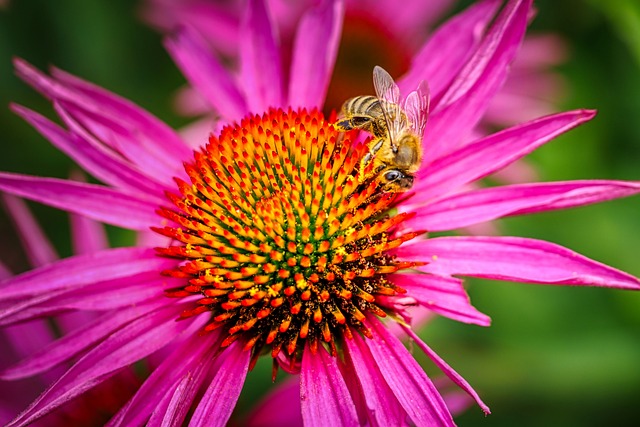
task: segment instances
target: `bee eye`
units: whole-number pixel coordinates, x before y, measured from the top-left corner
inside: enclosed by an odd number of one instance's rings
[[[386,172],[384,176],[386,180],[391,181],[393,181],[401,177],[401,173],[400,172],[395,170],[391,170],[391,171]]]
[[[369,119],[365,117],[360,117],[356,116],[351,119],[354,126],[357,127],[361,126],[365,124],[369,121]]]

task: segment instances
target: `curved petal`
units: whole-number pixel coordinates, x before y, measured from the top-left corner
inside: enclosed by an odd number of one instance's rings
[[[626,197],[640,192],[640,182],[611,181],[603,180],[575,181],[522,184],[488,188],[456,194],[439,200],[418,209],[415,216],[405,222],[408,226],[433,232],[457,229],[507,216],[517,215],[561,209],[591,204],[617,198]]]
[[[245,84],[244,88],[250,111],[256,113],[267,111],[269,107],[283,107],[283,77],[281,67],[281,60],[275,27],[269,13],[265,0],[248,0],[241,26],[240,57],[241,61],[241,81]]]
[[[244,97],[227,71],[207,48],[204,42],[194,31],[186,27],[180,29],[175,35],[166,39],[164,43],[166,48],[183,74],[189,81],[216,111],[227,121],[235,121],[241,119],[248,111]]]
[[[485,0],[476,3],[440,26],[414,56],[410,67],[406,74],[399,79],[398,85],[402,93],[408,93],[416,88],[422,80],[428,82],[431,93],[434,99],[440,96],[463,66],[477,47],[483,33],[493,18],[501,3],[501,0]]]
[[[414,358],[396,337],[392,335],[378,319],[369,315],[367,324],[371,329],[374,338],[366,339],[365,341],[385,380],[406,412],[414,423],[419,426],[455,426],[453,420],[442,398],[429,378]]]
[[[2,193],[1,197],[18,231],[18,235],[27,254],[31,266],[36,267],[52,263],[59,258],[57,253],[33,216],[25,202],[19,198],[11,196]]]
[[[15,59],[14,63],[17,75],[45,96],[59,104],[88,129],[113,149],[123,154],[132,162],[155,176],[172,176],[176,171],[176,159],[188,159],[192,153],[172,129],[154,116],[134,104],[103,89],[55,68],[51,71],[55,79],[48,77],[21,59]]]
[[[111,427],[120,426],[131,426],[144,425],[157,406],[165,396],[173,391],[188,372],[193,370],[205,360],[211,360],[215,358],[215,354],[218,350],[218,333],[202,335],[194,333],[202,327],[202,323],[195,322],[184,334],[187,338],[175,344],[167,355],[158,366],[143,383],[129,402],[108,422],[107,426]]]
[[[37,351],[31,353],[27,358],[23,359],[15,365],[2,371],[0,377],[5,380],[13,380],[43,373],[65,361],[70,360],[77,355],[100,342],[106,337],[119,329],[136,318],[167,304],[165,299],[157,299],[149,303],[136,305],[105,314],[100,317],[55,341],[50,340],[46,346],[42,345]]]
[[[406,296],[413,298],[424,307],[441,315],[458,321],[485,326],[490,326],[491,319],[471,305],[469,298],[464,288],[462,281],[456,278],[422,274],[396,274],[391,277],[393,283],[408,291]]]
[[[224,427],[229,419],[242,389],[249,366],[251,352],[243,349],[243,344],[238,340],[226,349],[218,356],[221,362],[215,375],[195,411],[188,426],[196,426]],[[210,416],[215,413],[215,417]]]
[[[0,190],[60,209],[70,212],[84,215],[92,219],[124,228],[136,230],[148,230],[151,226],[159,224],[162,219],[154,212],[163,201],[152,198],[144,199],[140,197],[127,194],[121,191],[98,185],[75,182],[53,178],[46,178],[8,173],[0,173]]]
[[[492,98],[504,84],[509,70],[509,66],[514,59],[525,33],[532,0],[508,1],[504,8],[474,54],[460,72],[455,80],[441,98],[433,100],[433,110],[426,128],[427,142],[424,155],[427,161],[438,158],[456,148],[472,131],[488,107]]]
[[[4,280],[0,282],[0,301],[8,301],[37,296],[61,289],[75,289],[92,284],[127,277],[146,272],[159,272],[174,265],[177,261],[157,256],[153,249],[129,247],[112,249],[89,255],[80,255],[64,259],[57,262]]]
[[[307,12],[299,24],[294,44],[289,83],[289,106],[294,107],[322,107],[329,84],[335,62],[341,35],[344,12],[344,0],[324,0],[317,6]]]
[[[166,345],[168,337],[178,336],[190,323],[175,321],[181,309],[180,305],[166,303],[163,309],[149,313],[133,322],[111,335],[83,357],[37,399],[34,403],[8,426],[14,427],[27,425],[115,374],[122,368],[131,364]]]
[[[454,370],[441,358],[409,328],[403,326],[404,331],[413,339],[424,352],[445,375],[462,389],[477,402],[477,403],[486,415],[491,413],[489,408],[481,399],[474,389],[469,385],[467,381]]]
[[[358,426],[359,422],[355,406],[340,372],[336,360],[320,345],[315,355],[311,350],[307,342],[303,353],[300,380],[300,396],[304,425],[310,427],[319,427],[331,425],[338,426]]]
[[[640,290],[640,280],[633,276],[583,256],[562,246],[539,240],[515,237],[477,237],[461,236],[428,239],[400,247],[395,253],[404,260],[415,260],[430,261],[427,265],[419,268],[424,271],[440,275],[458,275],[490,278],[502,280],[547,284],[584,285]]]
[[[78,255],[95,253],[107,249],[109,246],[108,238],[104,226],[98,222],[92,220],[81,215],[74,214],[70,214],[70,224],[73,253]],[[82,182],[86,182],[84,177],[80,172],[75,172],[71,174],[71,180]]]
[[[370,351],[359,334],[353,334],[353,339],[343,340],[352,364],[346,369],[355,374],[366,407],[366,411],[369,422],[372,426],[399,426],[406,425],[407,414],[404,410],[387,384]]]
[[[86,171],[98,179],[109,185],[122,188],[141,195],[150,193],[159,195],[163,194],[164,188],[149,176],[137,170],[136,167],[101,145],[74,121],[62,109],[57,108],[58,112],[69,126],[72,132],[67,132],[43,116],[27,108],[12,103],[11,109],[31,125],[57,148],[68,156]]]
[[[507,129],[479,140],[463,147],[433,162],[418,172],[419,179],[414,187],[416,194],[410,203],[420,205],[430,200],[450,193],[473,181],[480,179],[510,164],[563,133],[582,123],[592,119],[595,115],[595,111],[585,110],[576,110],[545,117]]]

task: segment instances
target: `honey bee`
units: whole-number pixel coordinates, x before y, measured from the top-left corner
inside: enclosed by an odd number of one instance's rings
[[[369,143],[369,153],[362,158],[360,165],[360,181],[363,182],[375,176],[384,192],[406,192],[413,186],[414,174],[419,168],[422,158],[422,140],[429,110],[429,91],[423,81],[417,89],[409,94],[401,106],[400,101],[400,91],[393,79],[383,68],[376,66],[373,72],[373,79],[376,96],[361,96],[349,99],[342,106],[341,117],[334,125],[338,130],[345,131],[359,129],[371,133],[373,137]],[[365,169],[373,161],[371,172],[365,174]]]

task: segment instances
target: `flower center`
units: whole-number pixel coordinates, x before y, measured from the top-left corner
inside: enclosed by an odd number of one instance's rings
[[[398,234],[395,229],[409,214],[388,215],[396,195],[380,192],[376,180],[362,184],[358,180],[359,161],[367,151],[367,145],[352,143],[351,134],[338,133],[320,112],[270,110],[262,116],[248,116],[240,124],[224,128],[219,137],[210,137],[209,143],[194,155],[194,161],[185,165],[191,183],[177,180],[181,195],[169,195],[175,209],[161,209],[162,215],[178,225],[155,230],[176,240],[177,245],[159,249],[161,254],[185,260],[178,266],[164,274],[187,279],[185,286],[167,292],[172,297],[200,296],[193,308],[184,312],[183,318],[208,312],[211,317],[206,331],[222,328],[223,347],[242,337],[246,349],[252,349],[256,357],[267,347],[275,359],[281,352],[293,361],[299,359],[306,340],[315,349],[322,340],[335,349],[336,338],[350,335],[354,329],[367,336],[372,334],[362,323],[367,312],[384,317],[386,312],[376,303],[377,298],[406,292],[386,279],[386,275],[417,264],[397,261],[387,251],[414,237],[417,233]]]

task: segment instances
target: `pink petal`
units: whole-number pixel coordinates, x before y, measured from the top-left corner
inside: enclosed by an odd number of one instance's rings
[[[489,408],[481,399],[475,391],[462,376],[461,376],[454,370],[414,333],[410,328],[402,327],[405,331],[418,345],[425,353],[436,365],[441,370],[446,374],[448,378],[456,384],[474,399],[486,415],[491,413]]]
[[[14,324],[26,320],[76,311],[73,314],[91,314],[86,311],[103,311],[120,308],[154,299],[163,295],[165,289],[176,285],[175,281],[169,281],[164,277],[159,277],[158,272],[151,272],[108,281],[104,281],[80,288],[70,288],[47,292],[43,294],[10,303],[7,308],[0,310],[0,325]],[[78,326],[73,324],[68,327]]]
[[[168,303],[165,299],[156,298],[156,300],[148,303],[128,307],[112,312],[107,313],[78,329],[55,341],[51,338],[46,345],[42,344],[38,349],[34,349],[28,356],[15,365],[2,371],[0,377],[4,380],[14,380],[40,374],[72,358],[98,344],[108,336],[133,320],[152,311],[159,309]]]
[[[70,214],[70,223],[73,253],[78,255],[95,253],[108,248],[109,244],[106,231],[103,225],[97,222],[80,215],[74,214]],[[75,172],[70,176],[74,181],[85,182],[85,178],[81,173]]]
[[[418,172],[420,178],[414,187],[417,196],[413,198],[412,203],[422,204],[426,201],[452,192],[469,183],[487,176],[519,159],[557,136],[594,117],[595,112],[588,110],[576,110],[546,117],[507,129],[479,140],[463,147],[446,156],[436,160]]]
[[[166,356],[158,366],[145,381],[130,401],[106,424],[111,427],[120,426],[131,426],[144,425],[163,398],[177,388],[183,377],[190,371],[194,370],[205,361],[214,359],[217,351],[218,334],[214,333],[205,335],[201,335],[195,332],[203,326],[194,323],[195,328],[191,328],[184,334],[187,338],[173,344]],[[189,331],[194,332],[188,335]]]
[[[41,73],[25,61],[17,58],[14,63],[18,76],[50,99],[56,101],[68,111],[74,112],[73,116],[102,140],[146,171],[156,176],[170,176],[174,171],[176,159],[186,159],[190,157],[190,151],[171,128],[149,113],[132,103],[105,90],[57,69],[51,70],[57,81]]]
[[[438,158],[454,149],[469,135],[483,115],[493,97],[503,85],[509,70],[509,65],[514,59],[525,32],[531,0],[509,1],[483,40],[475,53],[460,72],[457,78],[440,99],[433,100],[434,107],[427,126],[426,133],[425,158],[427,162]]]
[[[413,357],[396,337],[391,334],[377,318],[369,315],[367,324],[371,329],[374,338],[364,340],[384,378],[398,400],[413,422],[419,426],[455,426],[453,420],[442,398],[431,381]]]
[[[269,107],[283,107],[283,77],[281,69],[281,61],[276,32],[266,4],[264,0],[248,0],[241,26],[240,56],[241,62],[241,80],[244,84],[245,92],[250,112],[259,113],[266,111]]]
[[[359,422],[355,407],[344,380],[341,375],[335,358],[328,354],[321,345],[314,355],[307,344],[303,352],[300,382],[300,396],[302,412],[305,427],[342,426],[358,426]]]
[[[548,284],[588,285],[627,289],[640,289],[640,280],[626,273],[592,260],[559,245],[539,240],[515,237],[477,237],[462,236],[458,237],[443,237],[423,240],[412,244],[403,246],[396,250],[396,254],[404,260],[428,260],[429,264],[419,269],[438,275],[459,275],[490,278],[502,280]]]
[[[21,298],[36,296],[61,289],[72,289],[96,283],[127,277],[146,272],[158,272],[176,265],[177,261],[157,256],[153,249],[127,247],[107,250],[95,254],[74,256],[2,281],[0,285],[0,301],[8,301]]]
[[[193,402],[199,392],[201,386],[207,378],[216,359],[212,354],[210,357],[200,359],[199,363],[191,369],[185,373],[174,389],[169,391],[154,411],[147,425],[148,427],[155,426],[179,426],[184,425],[185,419],[192,407]]]
[[[547,183],[523,184],[482,189],[453,195],[418,209],[416,215],[406,223],[416,228],[426,229],[432,232],[457,229],[507,216],[569,208],[632,195],[640,192],[640,182],[590,180],[586,181],[551,182]]]
[[[485,326],[489,326],[491,321],[488,316],[478,311],[470,302],[461,280],[455,278],[421,274],[394,274],[391,279],[394,283],[407,291],[406,296],[414,299],[424,307],[441,315],[458,321]]]
[[[70,127],[71,132],[67,132],[41,115],[24,107],[15,104],[11,106],[12,110],[30,124],[57,148],[68,156],[85,170],[100,180],[110,185],[128,190],[143,195],[148,193],[162,195],[165,188],[147,175],[142,173],[132,164],[118,156],[99,143],[58,107],[58,110]]]
[[[293,107],[322,107],[329,84],[335,62],[342,29],[344,13],[344,0],[324,0],[305,14],[299,25],[294,43],[289,84],[289,105]]]
[[[195,411],[190,421],[190,426],[198,426],[223,427],[227,424],[242,389],[248,369],[251,353],[243,349],[243,345],[240,341],[236,341],[219,355],[221,362],[215,375]]]
[[[84,215],[95,220],[121,227],[136,230],[146,230],[151,226],[159,224],[161,219],[155,212],[159,205],[159,201],[154,198],[144,199],[139,196],[134,196],[115,189],[93,184],[81,183],[52,178],[45,178],[9,173],[0,173],[0,190],[60,209],[75,213]]]
[[[500,0],[485,0],[472,5],[462,12],[441,25],[414,56],[409,70],[398,82],[401,92],[406,94],[415,89],[422,80],[427,81],[433,98],[438,98],[459,72],[477,46],[485,29],[491,21],[500,5]]]
[[[234,81],[225,68],[219,62],[208,49],[205,43],[195,31],[186,27],[181,29],[172,37],[165,39],[165,46],[168,51],[182,72],[189,81],[216,111],[227,121],[236,121],[242,118],[248,112],[245,100]]]
[[[155,149],[155,145],[159,145],[157,140],[153,140],[134,124],[126,121],[120,116],[111,116],[104,112],[94,108],[84,107],[62,99],[55,101],[58,112],[64,112],[64,116],[71,117],[92,133],[95,137],[114,151],[120,154],[139,169],[152,176],[166,178],[181,175],[182,171],[182,161],[192,158],[190,152],[179,157],[175,155],[169,158],[167,153]]]
[[[345,370],[355,375],[366,407],[366,412],[370,425],[387,426],[398,426],[407,424],[406,420],[408,416],[387,384],[371,353],[361,337],[357,334],[353,334],[353,340],[343,340],[351,363],[347,365]]]
[[[248,427],[253,427],[292,426],[302,426],[303,422],[300,403],[300,384],[297,376],[290,375],[283,381],[275,386],[273,390],[269,392],[263,400],[257,404],[244,424]]]
[[[208,43],[224,54],[231,56],[237,53],[238,42],[240,38],[238,11],[241,2],[212,2],[207,0],[198,1],[150,0],[143,11],[145,18],[155,25],[160,27],[166,32],[175,31],[175,29],[187,23],[206,37]]]
[[[16,197],[3,194],[2,198],[9,214],[16,227],[24,249],[27,254],[31,266],[36,267],[48,264],[58,259],[57,253],[31,213],[26,203],[22,200]]]
[[[24,412],[9,425],[10,427],[27,425],[115,374],[120,369],[137,361],[167,344],[168,340],[180,334],[189,324],[188,322],[175,322],[181,308],[178,304],[169,304],[167,301],[166,308],[149,313],[124,327],[110,336],[83,357],[54,384],[50,387]]]

